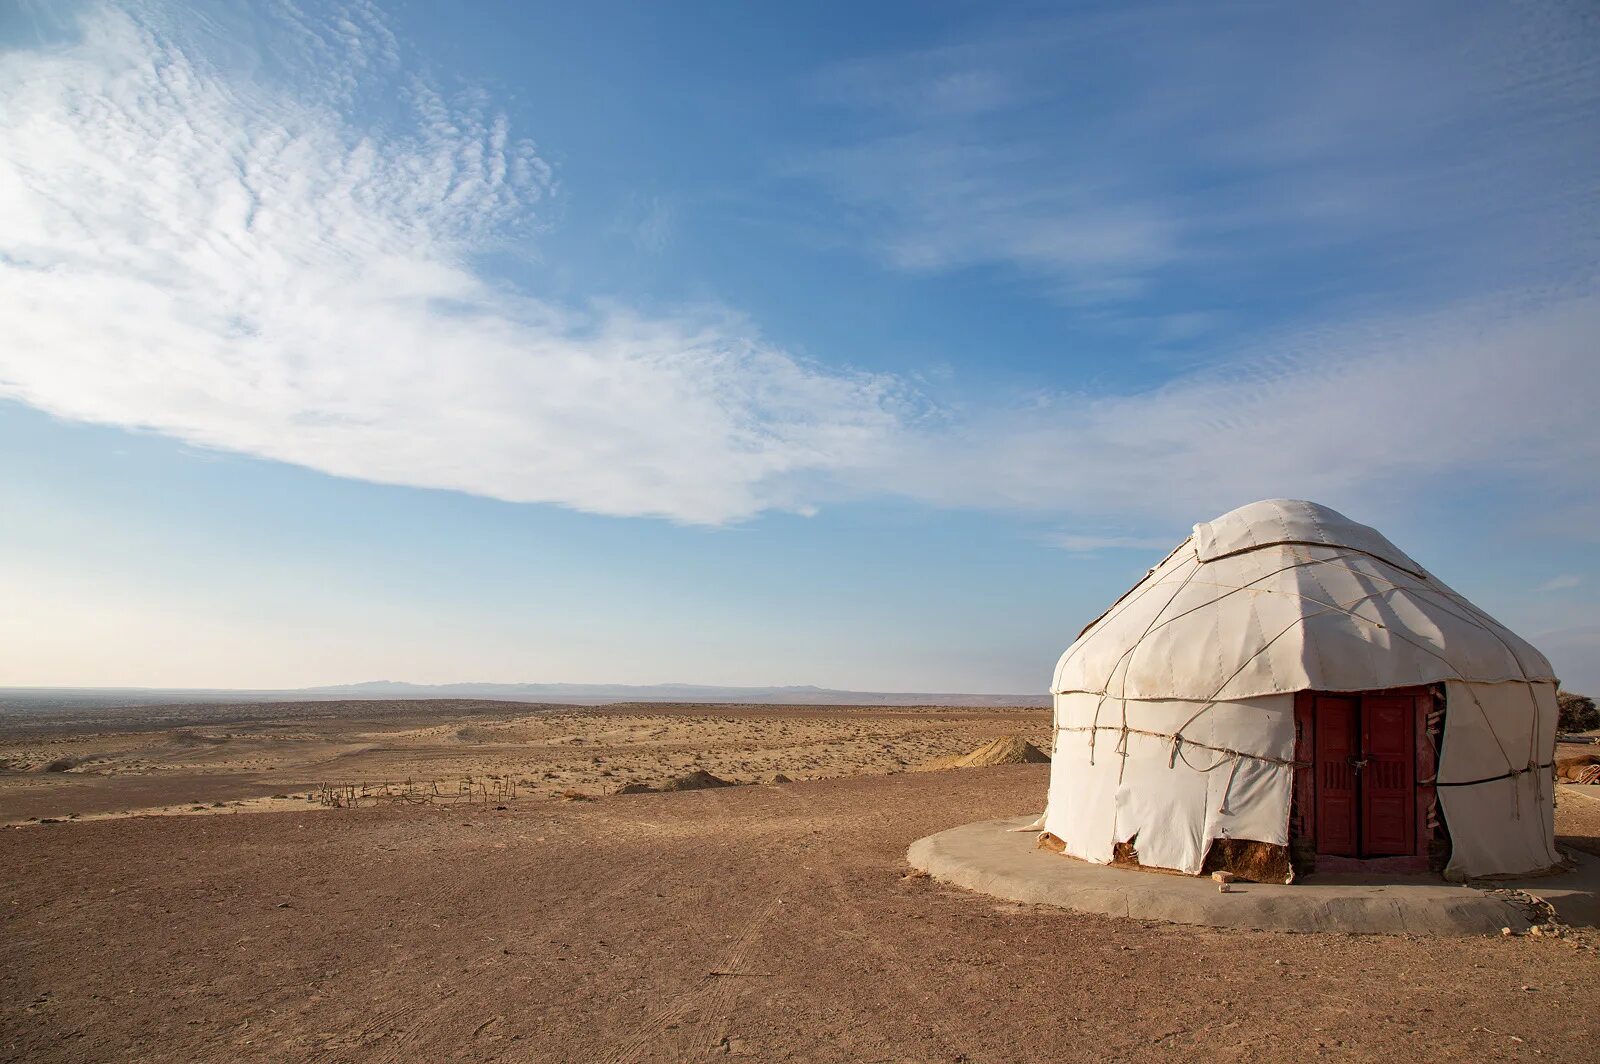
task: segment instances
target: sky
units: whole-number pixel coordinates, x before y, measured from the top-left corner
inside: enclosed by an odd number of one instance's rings
[[[153,3],[0,3],[0,656],[0,686],[286,687],[363,681],[804,684],[863,690],[1040,693],[1075,634],[1201,522],[1260,497],[1312,498],[1367,523],[1547,653],[1570,688],[1600,692],[1600,285],[1600,13],[1591,3],[1090,4]]]

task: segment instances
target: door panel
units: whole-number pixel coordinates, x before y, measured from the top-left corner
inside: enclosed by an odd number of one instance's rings
[[[1317,696],[1314,703],[1317,804],[1317,852],[1353,857],[1358,855],[1357,825],[1359,812],[1357,783],[1352,763],[1357,753],[1357,703],[1356,699],[1328,696]]]
[[[1361,848],[1363,856],[1409,855],[1415,852],[1415,798],[1414,773],[1416,756],[1414,734],[1415,701],[1408,697],[1372,695],[1362,699],[1361,722],[1363,756],[1366,762],[1362,772],[1362,829]]]

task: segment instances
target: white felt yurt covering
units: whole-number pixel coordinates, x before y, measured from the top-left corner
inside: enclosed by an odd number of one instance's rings
[[[1554,845],[1551,765],[1557,716],[1555,678],[1546,657],[1433,577],[1376,531],[1323,506],[1293,499],[1255,502],[1202,525],[1085,631],[1060,659],[1054,677],[1055,750],[1043,829],[1059,837],[1070,855],[1101,864],[1112,860],[1114,844],[1135,839],[1140,864],[1198,874],[1212,839],[1231,837],[1287,846],[1295,748],[1295,691],[1365,691],[1444,682],[1447,699],[1436,790],[1453,846],[1446,874],[1453,878],[1546,869],[1560,860]]]

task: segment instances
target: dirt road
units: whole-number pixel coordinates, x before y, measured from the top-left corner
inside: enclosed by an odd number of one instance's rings
[[[674,1061],[695,1059],[937,1061],[1220,1059],[1594,1060],[1600,1053],[1600,963],[1594,950],[1562,940],[1433,940],[1212,931],[1003,904],[904,875],[903,852],[913,838],[959,823],[1035,810],[1045,788],[1047,766],[1020,766],[518,805],[499,812],[398,809],[118,820],[0,830],[0,1058],[9,1061]]]

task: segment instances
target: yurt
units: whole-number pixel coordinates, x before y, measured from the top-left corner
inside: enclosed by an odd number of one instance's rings
[[[1204,524],[1082,632],[1058,661],[1053,684],[1055,747],[1041,842],[1078,859],[1197,874],[1225,870],[1259,881],[1285,882],[1317,870],[1437,871],[1452,879],[1535,872],[1560,863],[1553,836],[1552,763],[1557,716],[1556,679],[1541,653],[1435,578],[1378,532],[1314,502],[1278,499],[1252,503]]]

